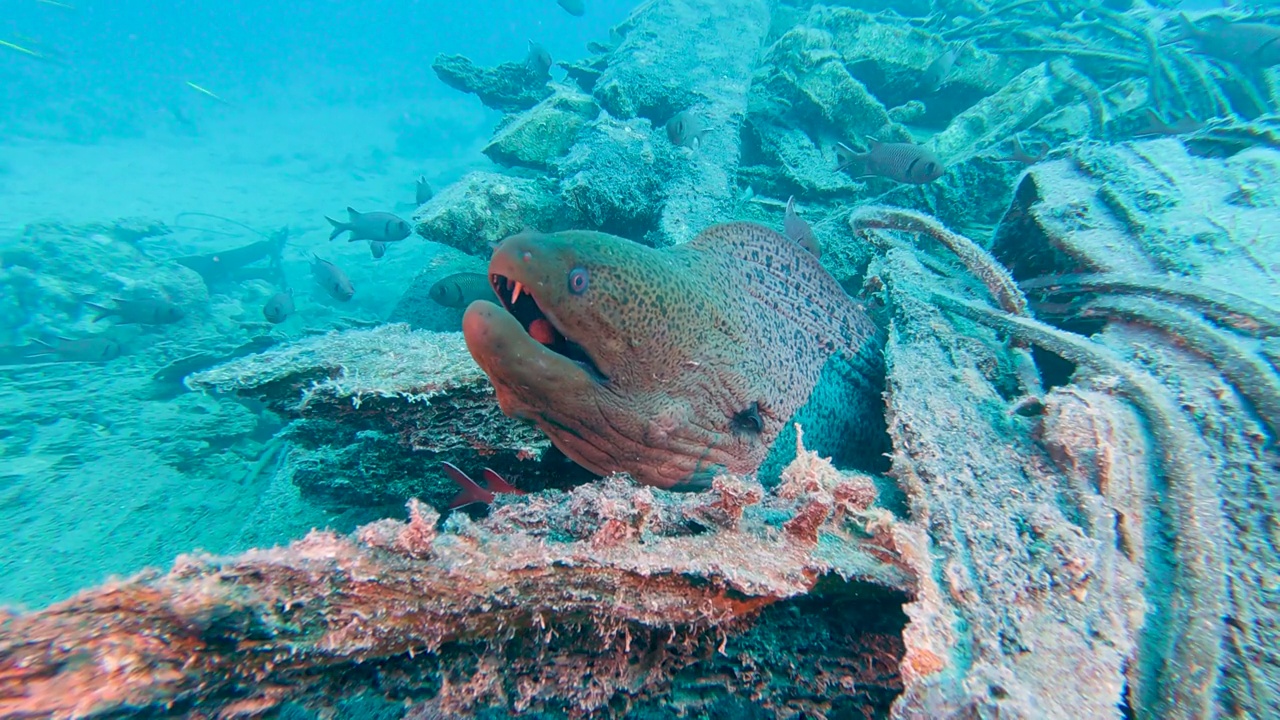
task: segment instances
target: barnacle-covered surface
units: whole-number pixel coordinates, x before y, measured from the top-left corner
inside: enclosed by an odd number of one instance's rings
[[[1018,314],[1002,314],[983,302],[964,301],[925,291],[930,304],[1044,350],[1040,365],[1055,388],[1043,398],[1034,445],[1016,453],[1025,459],[1047,451],[1046,469],[1059,477],[1059,502],[1070,500],[1085,536],[1107,548],[1108,581],[1079,593],[1107,592],[1127,616],[1124,635],[1133,641],[1130,658],[1120,667],[1127,674],[1125,701],[1141,717],[1198,717],[1220,714],[1275,715],[1280,679],[1277,643],[1276,546],[1270,511],[1280,477],[1275,456],[1277,377],[1257,338],[1275,334],[1277,236],[1264,230],[1280,221],[1275,204],[1261,199],[1278,175],[1274,150],[1250,150],[1225,160],[1194,158],[1176,141],[1161,140],[1129,145],[1079,147],[1072,161],[1045,162],[1028,171],[995,237],[995,258],[1007,264],[1033,298],[1032,313],[1057,322],[1059,329]],[[882,232],[865,220],[881,216],[865,208],[852,215],[856,231]],[[892,296],[905,282],[890,261],[882,274]],[[987,513],[971,513],[968,531],[991,522]],[[919,226],[898,221],[897,232],[919,233]],[[953,351],[940,366],[956,365],[964,356]],[[980,334],[970,327],[962,333],[971,345]],[[930,433],[938,438],[953,422]],[[1089,584],[1104,576],[1089,571]]]
[[[1029,172],[997,237],[997,253],[1020,275],[1096,271],[1023,283],[1044,299],[1042,314],[1075,328],[1107,323],[1095,339],[1135,370],[1158,380],[1166,405],[1185,429],[1178,438],[1158,437],[1166,449],[1202,455],[1203,469],[1184,486],[1166,473],[1153,477],[1156,528],[1146,531],[1173,537],[1172,554],[1149,571],[1149,600],[1161,620],[1147,624],[1145,646],[1159,648],[1158,658],[1140,657],[1132,677],[1144,705],[1163,707],[1155,676],[1175,668],[1186,642],[1214,645],[1214,665],[1197,658],[1198,668],[1187,669],[1188,685],[1201,678],[1199,704],[1222,712],[1264,716],[1277,713],[1280,686],[1278,564],[1271,508],[1279,479],[1276,450],[1277,379],[1255,336],[1274,336],[1280,295],[1280,239],[1273,230],[1280,217],[1272,192],[1280,172],[1280,156],[1270,149],[1251,149],[1224,159],[1197,159],[1175,141],[1154,141],[1135,145],[1087,149],[1072,170],[1050,163]],[[1062,183],[1070,183],[1078,204],[1062,207]],[[1205,603],[1203,622],[1183,623],[1198,603]],[[1169,637],[1169,627],[1187,627],[1182,642]]]

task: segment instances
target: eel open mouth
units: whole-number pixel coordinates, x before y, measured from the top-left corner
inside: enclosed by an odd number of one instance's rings
[[[489,278],[491,285],[504,308],[516,318],[532,338],[550,350],[570,360],[581,367],[591,378],[600,383],[608,382],[606,377],[583,347],[568,339],[542,310],[533,295],[519,282],[498,274],[490,274]]]

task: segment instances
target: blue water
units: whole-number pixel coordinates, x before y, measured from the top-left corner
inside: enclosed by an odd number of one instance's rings
[[[123,357],[109,363],[0,364],[0,517],[8,529],[0,540],[0,605],[41,606],[116,575],[169,565],[177,554],[198,549],[231,553],[249,542],[241,531],[262,487],[237,485],[266,450],[275,422],[224,399],[152,397],[152,373],[176,359],[198,352],[224,352],[262,333],[262,306],[280,287],[260,279],[222,288],[175,287],[166,260],[247,245],[283,225],[291,229],[283,270],[298,303],[295,318],[270,329],[281,341],[340,327],[343,318],[382,322],[418,272],[440,261],[441,245],[423,242],[402,243],[376,262],[366,243],[330,242],[327,216],[344,218],[346,206],[410,214],[416,177],[424,174],[438,190],[469,171],[498,169],[479,151],[502,115],[442,83],[430,67],[437,54],[463,54],[482,66],[524,61],[532,38],[559,60],[583,58],[588,40],[604,41],[634,5],[623,0],[590,1],[586,17],[573,17],[551,0],[531,2],[180,2],[67,0],[71,8],[37,0],[4,0],[0,7],[0,40],[42,54],[49,62],[0,45],[0,325],[0,354],[10,359],[38,340],[108,338],[124,347]],[[82,301],[105,303],[135,291],[167,293],[188,311],[184,322],[157,328],[94,321]],[[175,232],[134,247],[90,234],[49,230],[33,243],[25,228],[39,222],[75,229],[124,217],[167,223]],[[354,300],[338,304],[317,288],[308,269],[314,252],[346,269],[357,290]],[[181,217],[190,212],[213,213],[235,222]],[[84,509],[68,514],[48,512],[70,502]]]
[[[69,123],[86,128],[86,135],[134,134],[145,130],[148,115],[176,104],[198,114],[210,105],[184,84],[190,80],[245,108],[279,108],[293,102],[323,98],[333,103],[385,102],[390,99],[456,101],[459,95],[441,84],[429,67],[437,53],[462,53],[484,66],[523,58],[530,38],[542,43],[556,58],[581,57],[587,40],[608,38],[608,28],[626,16],[632,4],[618,0],[593,2],[584,17],[574,18],[550,0],[531,2],[421,2],[380,0],[373,2],[203,2],[199,3],[99,2],[72,0],[73,11],[34,0],[6,0],[0,20],[0,39],[26,46],[25,36],[66,59],[66,67],[37,62],[4,47],[0,57],[0,135],[12,138],[14,121],[38,119],[48,124]]]

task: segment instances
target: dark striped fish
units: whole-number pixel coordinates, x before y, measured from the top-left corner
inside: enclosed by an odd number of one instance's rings
[[[348,276],[337,266],[331,262],[322,259],[313,253],[313,260],[311,266],[312,275],[315,282],[323,288],[335,299],[341,302],[349,301],[354,296],[354,287]]]
[[[942,54],[927,67],[922,76],[918,88],[923,95],[930,95],[938,91],[951,74],[962,46],[948,46]]]
[[[837,143],[837,172],[851,167],[859,170],[857,177],[876,176],[885,177],[902,183],[919,184],[929,183],[945,174],[946,170],[940,159],[930,149],[910,143],[883,143],[868,137],[868,150],[865,154],[857,152],[842,143]]]
[[[443,306],[464,309],[476,300],[482,299],[493,300],[496,296],[486,274],[469,272],[458,272],[441,279],[429,289],[430,299]]]
[[[351,231],[347,241],[367,240],[382,242],[395,242],[403,240],[411,234],[411,227],[407,222],[392,213],[382,212],[361,213],[348,206],[349,222],[340,222],[326,216],[325,219],[334,227],[328,239],[333,240],[344,232]]]
[[[688,147],[692,147],[696,144],[701,145],[704,136],[711,130],[701,118],[689,111],[685,110],[675,115],[667,122],[665,127],[669,139],[673,145]]]
[[[550,77],[549,72],[553,64],[553,59],[547,50],[541,45],[535,42],[530,39],[528,53],[525,61],[525,65],[529,72],[538,78]]]
[[[794,196],[791,196],[788,200],[784,217],[784,232],[787,237],[798,243],[817,257],[821,257],[821,247],[809,224],[795,213]]]
[[[278,324],[288,319],[295,311],[292,288],[278,293],[268,300],[263,309],[263,314],[266,320],[273,324]]]
[[[116,318],[120,324],[138,324],[159,325],[176,323],[186,316],[182,308],[164,299],[145,299],[133,300],[116,298],[113,306],[109,307],[90,302],[84,302],[87,306],[98,312],[92,321],[95,323],[105,318]]]
[[[26,357],[31,358],[51,355],[64,362],[107,362],[120,356],[124,350],[118,341],[98,335],[80,339],[70,339],[55,335],[52,342],[37,339],[32,341],[32,346],[28,346]]]
[[[1280,26],[1262,23],[1234,22],[1220,15],[1211,15],[1194,22],[1184,14],[1179,14],[1178,19],[1185,39],[1192,40],[1201,52],[1210,56],[1238,64],[1263,68],[1280,64]]]

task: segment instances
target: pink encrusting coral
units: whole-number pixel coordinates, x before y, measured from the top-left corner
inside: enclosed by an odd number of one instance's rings
[[[868,534],[861,501],[844,513],[814,514],[814,502],[830,508],[833,496],[866,493],[862,483],[811,459],[793,475],[825,475],[823,482],[790,480],[786,497],[765,491],[753,481],[722,475],[708,494],[675,495],[612,478],[565,493],[543,493],[496,505],[488,518],[477,523],[457,514],[437,529],[438,514],[414,500],[408,522],[379,520],[346,537],[319,531],[287,547],[252,551],[236,557],[183,556],[168,574],[149,574],[96,589],[40,612],[9,617],[0,631],[0,716],[78,717],[136,709],[228,717],[256,715],[289,700],[302,701],[368,687],[370,673],[380,674],[380,691],[432,702],[447,715],[497,703],[517,710],[558,707],[575,715],[602,710],[612,702],[641,702],[682,683],[745,693],[759,682],[792,688],[762,693],[763,703],[835,703],[841,694],[884,709],[898,690],[899,627],[847,624],[838,654],[811,668],[772,666],[765,655],[745,649],[767,608],[812,594],[820,583],[833,583],[834,609],[843,593],[862,594],[861,611],[899,607],[914,591],[913,575],[897,562],[892,533]],[[717,664],[746,662],[736,679]],[[795,618],[796,605],[772,624]],[[810,630],[825,622],[810,616]],[[818,544],[816,533],[836,541]]]

